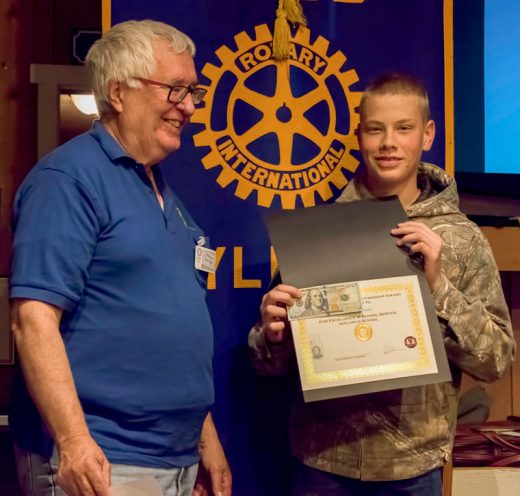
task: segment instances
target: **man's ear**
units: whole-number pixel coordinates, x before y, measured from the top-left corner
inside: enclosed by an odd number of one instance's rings
[[[430,150],[434,140],[435,136],[435,123],[433,120],[429,120],[426,124],[425,126],[423,140],[423,148],[422,146],[423,151],[428,151]]]
[[[107,92],[107,96],[110,103],[113,109],[118,113],[122,112],[123,109],[124,89],[120,82],[110,81],[108,84]]]

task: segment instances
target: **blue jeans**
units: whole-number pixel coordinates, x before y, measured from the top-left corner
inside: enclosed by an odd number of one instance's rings
[[[392,481],[363,481],[356,479],[351,479],[308,467],[296,461],[293,482],[293,496],[442,496],[442,468],[436,469],[420,476],[402,480]]]
[[[24,496],[66,496],[64,492],[54,481],[54,476],[58,470],[59,458],[56,449],[50,459],[41,456],[21,449],[15,445],[15,453],[19,483]],[[198,468],[198,463],[188,467],[174,468],[158,468],[111,464],[111,485],[116,486],[132,480],[147,477],[154,477],[161,488],[164,496],[191,496],[195,482]]]

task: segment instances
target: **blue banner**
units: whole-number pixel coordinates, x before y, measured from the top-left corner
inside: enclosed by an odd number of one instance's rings
[[[268,209],[305,208],[335,200],[359,165],[360,158],[355,132],[359,119],[357,108],[363,88],[376,76],[391,69],[411,73],[423,81],[429,92],[437,133],[433,148],[424,159],[445,168],[449,139],[445,139],[445,114],[453,105],[445,100],[451,80],[451,67],[445,68],[446,47],[450,47],[450,17],[451,1],[433,0],[309,0],[301,2],[309,26],[292,32],[290,59],[277,64],[271,57],[273,30],[278,0],[110,0],[111,24],[131,19],[157,19],[171,24],[190,35],[197,46],[196,62],[200,83],[208,88],[205,105],[194,114],[191,127],[184,132],[182,148],[168,159],[163,168],[169,183],[185,203],[194,218],[209,235],[218,256],[218,269],[208,282],[210,306],[215,326],[215,361],[216,401],[214,417],[234,475],[234,494],[240,496],[287,495],[290,460],[287,449],[287,412],[292,379],[258,379],[248,364],[246,340],[249,329],[258,320],[258,306],[277,265],[261,215]]]

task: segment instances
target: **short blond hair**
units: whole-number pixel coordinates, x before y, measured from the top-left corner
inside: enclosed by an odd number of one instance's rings
[[[148,78],[155,71],[154,42],[161,40],[167,41],[174,53],[188,53],[192,58],[195,54],[195,46],[192,40],[185,34],[172,26],[161,22],[150,20],[126,21],[115,25],[91,46],[86,58],[86,64],[89,71],[92,89],[100,115],[113,109],[108,98],[108,85],[110,81],[122,82],[130,87],[140,87],[141,83],[134,78]]]
[[[363,93],[359,109],[361,119],[363,119],[367,101],[371,96],[394,95],[412,95],[417,96],[419,100],[420,112],[425,123],[430,119],[430,108],[428,94],[426,89],[422,82],[410,75],[396,72],[392,72],[383,75],[374,80],[371,84],[368,85]]]

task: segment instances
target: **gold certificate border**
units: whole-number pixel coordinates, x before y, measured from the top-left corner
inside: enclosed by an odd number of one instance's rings
[[[307,384],[317,384],[342,382],[360,379],[375,379],[397,373],[410,372],[416,372],[431,366],[431,362],[426,348],[425,340],[418,307],[412,282],[407,282],[360,288],[361,295],[394,292],[404,292],[407,298],[408,305],[419,353],[419,359],[389,364],[354,368],[328,372],[315,373],[310,341],[304,319],[298,320],[298,334],[301,346],[302,363]]]

